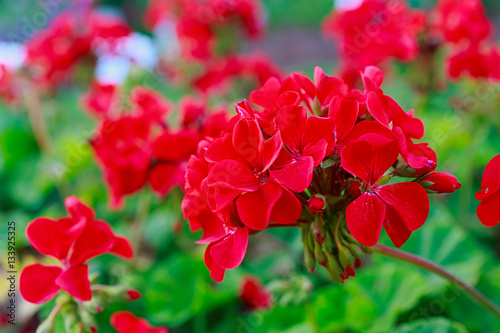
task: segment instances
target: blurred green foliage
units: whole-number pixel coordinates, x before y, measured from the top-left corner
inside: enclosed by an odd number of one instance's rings
[[[458,289],[439,277],[379,255],[371,256],[357,274],[342,285],[332,284],[321,269],[309,274],[303,265],[299,230],[271,230],[252,238],[248,255],[242,266],[227,273],[225,281],[220,284],[213,283],[203,263],[203,246],[194,244],[201,234],[189,231],[180,211],[181,193],[177,192],[166,200],[158,199],[147,191],[129,198],[123,211],[111,212],[107,205],[108,196],[87,143],[96,122],[80,110],[79,97],[86,87],[72,86],[61,91],[44,103],[43,111],[55,149],[50,155],[43,155],[39,152],[25,109],[11,110],[0,104],[0,221],[16,220],[18,253],[22,264],[40,258],[28,243],[23,231],[29,221],[38,216],[60,217],[65,215],[63,198],[71,194],[78,196],[96,209],[97,216],[112,224],[117,233],[126,235],[138,246],[137,227],[144,230],[139,256],[130,263],[107,255],[91,261],[91,271],[100,272],[101,283],[123,283],[140,290],[144,297],[136,302],[115,304],[97,316],[101,332],[111,332],[109,317],[114,311],[129,310],[157,325],[165,325],[173,332],[278,332],[297,333],[320,332],[417,332],[428,333],[500,332],[498,320],[471,301]],[[478,190],[485,164],[500,151],[500,116],[497,90],[478,98],[476,92],[488,83],[462,82],[451,84],[442,91],[434,91],[424,99],[414,93],[406,66],[398,66],[385,82],[385,90],[407,110],[413,107],[426,126],[426,136],[423,141],[428,142],[438,155],[438,170],[455,174],[463,184],[462,189],[451,195],[431,196],[431,213],[425,226],[414,233],[402,249],[432,260],[474,285],[496,303],[500,305],[499,231],[482,227],[475,214],[477,203],[472,196]],[[332,0],[265,0],[271,29],[286,26],[296,26],[317,29],[322,19],[332,8]],[[236,297],[244,274],[254,274],[267,283],[290,285],[291,280],[309,281],[311,291],[293,283],[286,298],[298,302],[278,301],[272,310],[247,312]],[[476,107],[464,112],[452,106],[453,99],[473,99]],[[178,100],[184,92],[163,85],[156,87],[172,100]],[[144,1],[108,1],[103,2],[128,8],[144,7]],[[141,201],[150,201],[149,214],[138,220],[137,209]],[[41,315],[47,315],[54,303],[43,305]],[[8,231],[4,226],[0,231],[1,245]],[[424,6],[433,1],[418,0],[411,4]],[[176,231],[178,223],[183,227]],[[389,244],[386,236],[382,241]]]

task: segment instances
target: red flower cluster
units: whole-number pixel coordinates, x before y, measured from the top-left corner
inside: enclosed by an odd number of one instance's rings
[[[282,78],[282,71],[265,53],[257,52],[247,55],[230,55],[221,59],[213,60],[207,63],[205,68],[202,73],[193,79],[192,86],[199,91],[205,94],[225,93],[233,86],[232,79],[249,79],[257,83],[255,86],[261,86],[269,79],[273,77]]]
[[[29,241],[36,250],[42,254],[56,258],[61,262],[61,266],[48,266],[36,264],[25,267],[20,276],[20,291],[25,300],[34,303],[41,303],[49,301],[62,289],[80,301],[89,301],[92,297],[88,273],[87,261],[102,254],[109,253],[128,259],[133,258],[133,250],[128,240],[124,237],[115,235],[109,224],[101,220],[96,220],[94,211],[77,198],[73,196],[65,199],[66,208],[70,216],[55,220],[43,217],[32,220],[25,231]]]
[[[482,190],[478,191],[475,196],[476,199],[481,201],[477,208],[477,214],[480,220],[485,226],[492,227],[496,225],[500,222],[500,179],[498,175],[500,174],[500,155],[496,155],[486,166],[483,176],[481,186]]]
[[[104,172],[104,178],[112,197],[112,206],[116,208],[120,207],[123,197],[136,192],[148,183],[158,195],[165,195],[175,186],[184,187],[184,174],[185,166],[190,155],[195,153],[199,141],[205,137],[217,136],[226,129],[227,121],[226,112],[221,109],[211,113],[207,112],[205,104],[190,98],[185,99],[181,104],[182,119],[180,128],[169,128],[165,120],[170,108],[169,104],[157,91],[137,86],[132,92],[131,103],[134,107],[133,111],[119,115],[111,114],[106,114],[99,124],[97,135],[90,141],[99,164]],[[102,95],[93,99],[108,101],[108,92],[101,90]]]
[[[115,328],[118,333],[168,333],[167,328],[163,327],[153,327],[144,319],[138,318],[131,313],[127,311],[121,311],[113,314],[110,319],[111,325]]]
[[[144,19],[147,26],[153,28],[166,21],[175,23],[177,36],[181,45],[182,57],[205,61],[216,57],[216,47],[219,41],[218,31],[228,31],[232,33],[239,28],[249,37],[259,36],[263,31],[264,25],[259,2],[255,0],[235,0],[231,1],[221,0],[210,0],[206,1],[194,0],[151,0],[147,9]]]
[[[444,41],[452,47],[452,53],[448,58],[448,72],[450,77],[455,79],[466,73],[475,78],[486,78],[491,77],[496,79],[500,79],[500,71],[496,70],[498,64],[500,60],[500,50],[496,47],[491,45],[490,39],[493,31],[492,25],[487,16],[481,0],[440,0],[434,10],[433,33],[441,36]]]
[[[269,227],[295,225],[300,222],[303,229],[306,257],[313,254],[315,261],[325,266],[334,279],[349,276],[355,261],[363,254],[348,244],[355,243],[362,247],[376,245],[383,225],[396,246],[401,246],[415,230],[425,222],[429,209],[427,193],[423,186],[434,187],[431,192],[453,191],[461,186],[452,176],[433,173],[437,165],[435,152],[424,143],[414,143],[413,139],[422,138],[424,130],[422,122],[413,116],[413,111],[406,112],[380,88],[383,80],[383,73],[377,67],[368,67],[362,74],[365,92],[349,89],[342,79],[326,76],[320,68],[316,68],[314,82],[300,73],[293,73],[282,81],[272,78],[260,89],[251,93],[250,101],[263,109],[255,111],[248,101],[236,104],[237,116],[230,122],[232,126],[226,134],[213,140],[205,140],[200,143],[197,156],[191,156],[187,166],[183,210],[192,230],[203,229],[203,237],[198,243],[209,243],[204,260],[215,281],[222,281],[225,270],[235,268],[243,261],[250,234]],[[387,185],[393,176],[413,177],[413,181]],[[392,166],[395,170],[384,176]],[[424,176],[432,178],[422,183]],[[340,223],[345,213],[346,223]]]
[[[409,5],[403,0],[364,0],[357,8],[344,11],[333,12],[326,19],[323,25],[323,32],[325,36],[333,38],[338,42],[340,53],[343,61],[342,66],[342,75],[350,84],[357,76],[359,70],[371,65],[377,66],[388,59],[394,58],[404,61],[413,60],[418,54],[417,34],[425,27],[425,17],[423,12],[411,9]]]
[[[47,84],[52,84],[62,79],[67,78],[69,73],[80,60],[91,54],[92,49],[104,43],[112,45],[118,38],[128,36],[131,31],[124,21],[115,16],[101,13],[96,11],[90,11],[86,13],[65,12],[56,17],[47,29],[41,30],[30,39],[27,44],[27,64],[34,71],[36,79]]]

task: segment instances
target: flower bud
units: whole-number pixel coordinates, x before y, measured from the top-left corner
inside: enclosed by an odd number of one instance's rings
[[[141,298],[141,293],[138,291],[134,289],[129,289],[126,293],[127,296],[129,301],[134,301]]]
[[[308,201],[309,210],[314,214],[323,213],[326,208],[326,201],[324,197],[322,196],[315,196]]]
[[[436,193],[451,193],[456,190],[461,188],[461,183],[457,181],[456,177],[446,173],[440,172],[434,172],[424,177],[420,180],[420,184],[425,188]]]
[[[361,188],[362,184],[360,182],[356,181],[352,181],[349,185],[348,189],[349,191],[352,195],[357,196],[361,195]]]
[[[387,184],[391,181],[392,177],[391,175],[386,175],[382,177],[381,177],[379,181],[377,183],[378,186],[382,186]]]

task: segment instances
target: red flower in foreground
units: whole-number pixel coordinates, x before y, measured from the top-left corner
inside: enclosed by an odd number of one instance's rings
[[[416,230],[424,224],[429,212],[429,202],[427,194],[422,186],[413,182],[407,182],[381,186],[377,184],[383,175],[395,162],[399,153],[397,143],[385,136],[377,134],[367,135],[361,140],[352,141],[343,149],[341,162],[344,169],[355,175],[365,182],[366,186],[363,193],[348,206],[346,212],[347,227],[354,238],[366,247],[376,245],[383,225],[394,244],[399,247],[408,239],[412,231]]]
[[[480,220],[485,226],[492,227],[496,225],[500,222],[500,176],[500,155],[496,155],[486,166],[483,176],[481,186],[482,190],[478,191],[475,196],[476,200],[481,200],[477,208],[477,214]]]
[[[413,139],[422,138],[424,131],[422,122],[413,116],[413,111],[406,112],[381,89],[383,74],[377,67],[368,67],[361,73],[366,93],[354,90],[349,91],[343,80],[325,75],[321,68],[316,68],[314,81],[299,73],[293,73],[282,81],[276,78],[268,80],[264,86],[250,94],[251,101],[263,109],[255,111],[247,100],[235,105],[238,115],[229,122],[228,132],[215,139],[203,140],[198,147],[197,155],[190,158],[186,168],[186,193],[182,205],[184,215],[193,231],[203,229],[203,236],[199,243],[209,243],[205,255],[205,263],[214,281],[222,281],[226,270],[234,268],[242,262],[251,235],[267,228],[292,226],[301,228],[307,269],[313,271],[316,264],[322,265],[331,279],[340,282],[355,274],[354,268],[366,249],[359,245],[372,246],[377,243],[383,226],[394,244],[399,247],[406,241],[412,232],[423,225],[429,213],[428,193],[452,192],[461,186],[453,176],[441,173],[433,173],[437,165],[436,153],[425,143],[414,143]],[[414,178],[410,181],[388,184],[393,177]],[[383,176],[390,168],[395,168],[389,175]],[[190,114],[195,115],[200,113],[194,108]]]
[[[240,291],[239,298],[248,308],[253,309],[268,309],[272,307],[272,302],[271,295],[269,291],[265,289],[260,280],[256,277],[248,276],[244,278]]]
[[[133,250],[127,238],[113,234],[112,228],[104,221],[95,219],[95,212],[76,197],[72,196],[65,199],[66,208],[70,216],[56,220],[44,217],[33,220],[26,229],[26,234],[29,241],[36,250],[42,254],[56,258],[61,262],[61,266],[48,266],[36,264],[25,267],[20,276],[20,291],[24,299],[32,303],[41,303],[49,301],[62,289],[77,299],[88,302],[92,297],[88,275],[88,268],[87,261],[102,254],[109,253],[128,259],[133,258]]]
[[[115,328],[118,333],[168,333],[167,328],[163,327],[154,327],[150,325],[146,319],[138,318],[130,312],[126,311],[115,312],[111,317],[110,320],[111,325]]]

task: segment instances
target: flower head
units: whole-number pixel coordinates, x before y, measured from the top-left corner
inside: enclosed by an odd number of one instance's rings
[[[21,273],[20,280],[20,290],[23,297],[28,301],[34,303],[41,303],[49,301],[62,289],[77,299],[84,301],[89,301],[92,297],[88,275],[88,268],[87,261],[102,254],[109,253],[128,259],[133,258],[133,250],[127,238],[113,234],[112,228],[104,221],[96,219],[94,211],[75,197],[67,197],[64,204],[70,216],[56,220],[44,217],[33,220],[26,229],[27,238],[34,248],[43,255],[50,256],[60,261],[60,266],[48,266],[36,264],[25,267]]]

